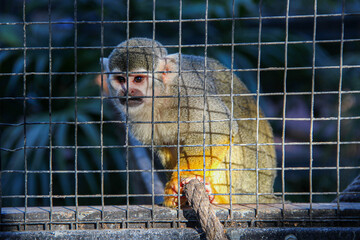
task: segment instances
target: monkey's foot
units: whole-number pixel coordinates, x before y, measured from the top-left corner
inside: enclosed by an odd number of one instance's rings
[[[204,181],[202,177],[198,176],[191,176],[193,177],[189,177],[184,179],[180,182],[181,190],[182,190],[184,186],[192,180],[195,179],[199,180],[202,183],[204,183]],[[213,195],[212,194],[212,190],[211,186],[209,182],[205,182],[205,189],[209,196],[210,203],[212,203],[214,200],[215,196]]]
[[[180,192],[182,195],[184,186],[192,180],[195,179],[199,180],[202,184],[204,182],[203,178],[199,176],[190,176],[192,177],[185,178],[180,181],[180,184],[177,183],[177,179],[173,179],[169,181],[166,185],[165,190],[165,194],[174,195],[174,194],[178,194]],[[164,202],[163,204],[168,207],[177,207],[178,205],[178,196],[168,196],[164,198]],[[212,195],[211,195],[213,191],[212,190],[211,185],[209,182],[205,182],[205,189],[206,191],[209,195],[209,199],[212,204],[216,196]],[[186,204],[187,200],[185,196],[180,196],[180,205],[182,206]]]

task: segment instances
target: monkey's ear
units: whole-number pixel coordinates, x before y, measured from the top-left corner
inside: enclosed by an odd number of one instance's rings
[[[110,72],[109,67],[109,62],[108,58],[100,58],[100,63],[102,66],[102,70],[105,72]]]
[[[167,84],[171,82],[178,74],[178,66],[176,58],[176,54],[171,54],[173,55],[168,55],[164,58],[160,59],[159,67],[158,71],[163,72],[161,73],[161,77],[162,79],[164,84]]]

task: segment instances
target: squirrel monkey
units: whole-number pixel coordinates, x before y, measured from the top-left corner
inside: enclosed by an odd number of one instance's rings
[[[259,203],[271,203],[279,201],[273,194],[273,185],[275,177],[276,158],[273,144],[273,132],[267,120],[259,120],[257,129],[257,106],[252,96],[238,95],[250,93],[240,79],[234,75],[232,80],[232,74],[221,63],[213,59],[181,54],[174,54],[168,55],[167,50],[159,42],[144,38],[133,38],[118,45],[107,58],[101,59],[104,71],[108,74],[107,80],[110,96],[114,97],[113,103],[123,114],[127,114],[133,135],[145,144],[153,143],[164,167],[170,169],[174,169],[165,188],[165,194],[172,195],[164,197],[164,205],[172,207],[178,206],[178,199],[176,194],[181,193],[184,185],[192,179],[196,178],[203,182],[208,193],[210,201],[217,204],[230,204],[230,186],[232,195],[232,203],[255,203],[257,193]],[[182,197],[180,205],[184,204],[187,200]],[[233,96],[229,95],[233,86]],[[180,145],[178,160],[178,141]],[[180,184],[177,180],[180,173]],[[177,171],[179,161],[180,171]],[[259,116],[263,116],[260,111]]]

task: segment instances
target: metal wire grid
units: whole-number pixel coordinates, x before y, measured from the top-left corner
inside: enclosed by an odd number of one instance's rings
[[[156,0],[153,1],[153,20],[136,21],[130,20],[129,7],[131,1],[127,0],[127,21],[104,21],[103,0],[101,2],[101,21],[77,21],[77,0],[74,1],[74,21],[51,21],[52,4],[49,0],[48,9],[49,22],[27,22],[26,17],[26,1],[23,0],[23,22],[10,22],[0,23],[0,25],[23,25],[23,47],[11,48],[2,48],[0,51],[23,51],[24,59],[23,73],[0,73],[0,76],[13,76],[18,75],[23,77],[23,97],[1,97],[0,100],[23,100],[23,123],[18,124],[0,123],[6,127],[24,127],[24,147],[13,149],[1,148],[1,151],[14,152],[24,150],[24,170],[2,170],[1,173],[25,173],[24,195],[1,196],[1,199],[24,198],[24,225],[26,231],[29,198],[50,198],[50,220],[49,229],[57,221],[53,219],[53,199],[70,197],[75,199],[75,230],[80,223],[78,214],[79,210],[79,198],[88,197],[101,198],[101,224],[106,222],[104,216],[105,198],[111,198],[126,197],[126,209],[130,208],[130,197],[152,197],[152,210],[156,209],[155,196],[166,196],[162,194],[154,194],[154,174],[158,172],[170,172],[174,170],[156,170],[154,166],[154,147],[160,147],[153,144],[137,146],[130,145],[128,120],[105,121],[103,117],[104,99],[111,99],[102,93],[98,96],[78,96],[77,84],[78,78],[84,75],[97,75],[105,72],[79,72],[76,60],[74,72],[54,72],[52,68],[53,50],[74,50],[74,56],[77,60],[77,51],[81,49],[88,50],[101,50],[101,56],[105,56],[104,51],[115,47],[104,45],[104,24],[127,24],[126,38],[130,39],[130,23],[152,23],[153,39],[155,36],[157,23],[179,23],[179,45],[167,45],[168,48],[178,48],[180,55],[183,48],[203,47],[206,60],[207,54],[207,49],[211,47],[232,47],[231,66],[229,70],[232,74],[231,86],[233,86],[233,75],[237,72],[257,72],[257,88],[256,93],[242,94],[240,96],[255,96],[258,109],[260,102],[260,98],[266,96],[283,96],[283,110],[282,117],[266,117],[261,119],[276,121],[282,121],[282,142],[271,145],[280,146],[282,151],[281,166],[274,169],[281,172],[282,189],[280,194],[282,198],[282,209],[286,208],[285,196],[305,194],[301,192],[285,192],[285,171],[298,170],[309,170],[310,196],[310,207],[309,216],[312,217],[313,195],[333,194],[340,195],[340,170],[347,169],[360,169],[360,167],[340,167],[340,149],[342,145],[354,144],[359,145],[360,141],[340,141],[340,126],[342,120],[360,120],[360,116],[346,117],[341,117],[342,96],[346,94],[360,94],[360,90],[342,90],[343,69],[359,69],[360,65],[343,65],[344,43],[360,42],[360,39],[344,39],[344,18],[348,16],[359,16],[359,14],[349,14],[344,12],[344,0],[341,14],[317,14],[317,0],[314,1],[314,15],[289,16],[289,0],[286,2],[286,16],[262,16],[262,0],[259,6],[259,17],[235,17],[234,11],[235,1],[233,0],[232,18],[213,19],[208,17],[208,10],[209,4],[206,0],[205,18],[191,19],[182,19],[182,1],[180,1],[178,20],[156,20]],[[325,17],[341,17],[342,21],[341,30],[341,39],[335,40],[316,40],[317,19]],[[298,44],[312,44],[313,48],[312,67],[288,67],[288,46]],[[340,43],[340,64],[332,66],[315,66],[316,44],[322,43]],[[311,96],[311,118],[286,118],[287,96],[307,95]],[[319,169],[336,170],[337,180],[337,192],[314,192],[312,188],[312,181],[313,171]],[[307,19],[312,18],[314,22],[312,41],[288,41],[289,19]],[[212,44],[207,42],[208,36],[208,23],[214,21],[232,21],[232,42],[224,44]],[[285,167],[285,147],[293,145],[305,145],[310,147],[310,167]],[[287,92],[287,73],[292,70],[312,70],[312,84],[311,91],[305,92]],[[256,68],[234,69],[234,50],[235,46],[258,46],[258,64]],[[314,117],[314,96],[327,94],[338,95],[338,112],[337,117]],[[242,43],[236,43],[234,39],[235,33],[235,22],[243,20],[259,20],[258,42]],[[78,46],[78,28],[79,24],[101,24],[101,46],[93,47],[84,47]],[[315,70],[339,69],[340,74],[338,91],[315,91]],[[285,41],[267,42],[262,42],[262,20],[286,20],[286,34]],[[261,48],[268,45],[285,45],[284,53],[285,61],[284,67],[278,67],[262,68],[260,62],[262,53]],[[52,100],[75,99],[75,122],[57,122],[52,120]],[[182,45],[182,24],[188,22],[205,22],[205,44]],[[313,167],[313,148],[317,145],[337,145],[336,167]],[[121,123],[126,125],[126,144],[122,146],[108,146],[103,144],[103,125],[109,123]],[[287,121],[310,121],[310,142],[285,142]],[[101,121],[94,121],[82,122],[78,121],[78,102],[82,99],[96,99],[101,101]],[[74,25],[74,47],[54,47],[52,41],[52,25],[68,23]],[[261,93],[260,88],[260,73],[266,71],[284,71],[284,77],[283,92]],[[78,128],[79,124],[100,124],[101,139],[99,146],[77,146]],[[152,155],[151,170],[135,170],[129,169],[129,149],[149,146]],[[27,26],[40,24],[49,24],[49,47],[27,47]],[[67,124],[75,126],[75,146],[57,146],[52,144],[52,130],[51,126],[57,124]],[[78,194],[78,176],[82,173],[101,173],[101,194],[82,195]],[[315,121],[328,121],[331,120],[337,121],[337,137],[336,141],[315,142],[313,138],[313,125]],[[77,170],[78,153],[79,149],[101,149],[101,169],[95,170]],[[28,50],[49,50],[49,72],[27,72],[27,62],[26,58]],[[49,101],[49,122],[27,122],[27,101],[34,99]],[[39,124],[49,124],[49,146],[27,146],[26,126]],[[152,177],[152,192],[147,194],[130,194],[129,183],[129,173],[150,172]],[[75,149],[75,170],[52,170],[52,152],[56,149]],[[54,173],[75,173],[75,195],[58,195],[53,193],[53,177]],[[27,77],[31,75],[43,75],[49,77],[49,97],[35,97],[27,96]],[[52,78],[57,75],[66,75],[74,77],[75,97],[53,97]],[[126,149],[126,170],[110,170],[104,169],[103,149]],[[104,173],[126,173],[126,194],[105,194],[104,189]],[[31,195],[28,192],[27,182],[29,173],[49,174],[49,182],[50,190],[48,195]],[[29,163],[26,152],[29,149],[49,149],[49,170],[29,170]],[[126,228],[131,221],[129,211],[126,211],[126,220],[122,226]],[[183,221],[178,207],[176,223],[178,227]],[[179,158],[181,145],[178,136],[178,144],[165,146],[169,147],[177,147]],[[204,117],[203,122],[204,143],[200,145],[192,145],[205,148],[205,121]],[[233,87],[228,95],[232,99],[240,94],[233,94]],[[256,120],[259,127],[259,111],[257,118],[249,118],[240,120]],[[258,198],[259,194],[257,182],[257,201],[256,208],[259,208]],[[237,169],[232,169],[230,160],[230,183],[232,179],[231,172]],[[178,110],[178,129],[180,124],[180,110]],[[157,122],[152,119],[152,132]],[[207,93],[204,97],[204,105],[207,97],[213,97]],[[232,108],[230,121],[239,119],[233,119]],[[188,97],[176,95],[166,97]],[[248,170],[256,170],[258,179],[258,168]],[[256,142],[256,148],[262,145]],[[232,204],[230,204],[230,215],[232,211]],[[336,206],[340,208],[339,199]],[[177,169],[178,173],[180,169],[179,163]],[[153,222],[157,222],[152,215]],[[180,203],[180,194],[177,199]],[[204,157],[204,170],[205,168],[205,155]],[[230,196],[234,194],[230,190]],[[209,71],[205,69],[204,74]],[[214,169],[220,171],[225,169]],[[240,146],[247,146],[247,143]],[[103,79],[101,87],[103,89]]]

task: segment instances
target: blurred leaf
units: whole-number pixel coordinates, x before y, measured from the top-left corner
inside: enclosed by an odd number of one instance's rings
[[[9,80],[7,88],[8,93],[9,92],[14,92],[17,87],[18,87],[20,78],[22,78],[22,75],[12,75]],[[12,69],[12,73],[21,73],[23,72],[24,64],[24,59],[20,57],[15,62]]]
[[[88,173],[90,174],[84,174],[86,180],[86,184],[90,191],[90,192],[94,193],[98,193],[100,188],[100,184],[97,178],[95,177],[99,174],[94,174]],[[78,161],[79,167],[81,169],[92,169],[90,168],[89,167],[88,162],[90,162],[87,155],[86,157],[81,150],[80,152],[78,152],[79,159],[82,159],[86,161]]]
[[[3,148],[12,149],[18,148],[23,146],[24,138],[23,140],[23,135],[24,127],[20,125],[21,126],[11,126],[7,128],[3,131],[3,138],[7,140],[2,143]]]
[[[43,55],[39,55],[41,56],[38,56],[36,60],[36,64],[35,71],[38,72],[45,72],[47,71],[48,63],[48,57]]]
[[[11,51],[0,51],[0,67],[1,65],[4,61],[6,61],[9,56],[13,56],[12,55]]]
[[[23,33],[21,28],[15,27],[11,25],[7,26],[5,24],[5,27],[0,27],[0,46],[13,47],[23,46]],[[15,16],[1,13],[0,18],[0,22],[17,22],[20,20]]]
[[[88,139],[90,141],[89,146],[90,144],[99,145],[97,144],[96,144],[100,138],[99,129],[93,124],[80,124],[79,127],[79,129],[81,129],[83,134],[85,134],[87,140]],[[83,113],[78,113],[78,121],[81,122],[87,122],[91,120],[87,117],[88,116],[81,114]]]

